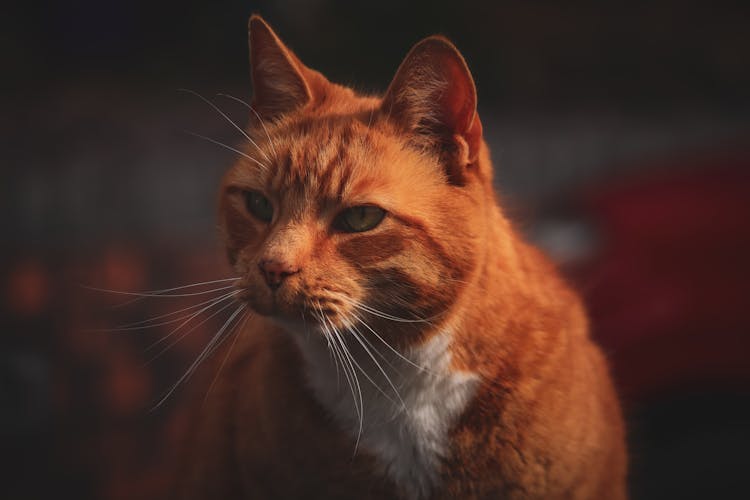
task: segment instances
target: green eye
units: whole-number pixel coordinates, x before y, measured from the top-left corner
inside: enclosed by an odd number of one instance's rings
[[[255,191],[245,191],[244,193],[246,209],[251,214],[263,222],[270,222],[273,215],[273,207],[268,199],[261,194]]]
[[[383,219],[386,212],[382,209],[378,207],[370,205],[363,205],[350,208],[338,215],[334,222],[334,226],[338,229],[347,232],[361,232],[368,231],[376,227]]]

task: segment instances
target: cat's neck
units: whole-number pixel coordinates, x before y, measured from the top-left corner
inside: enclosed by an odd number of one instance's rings
[[[343,344],[349,354],[340,354],[344,359],[335,360],[322,337],[294,335],[305,360],[308,383],[318,401],[352,438],[352,452],[364,452],[374,456],[382,471],[411,498],[426,498],[438,482],[440,459],[447,453],[449,428],[471,399],[478,384],[478,378],[470,372],[457,372],[453,369],[451,347],[455,335],[447,324],[420,345],[399,353],[384,346],[380,347],[348,341]]]
[[[423,342],[409,348],[397,350],[375,339],[345,337],[333,350],[322,335],[293,334],[305,361],[309,385],[317,400],[351,436],[353,446],[374,456],[386,475],[405,490],[410,498],[425,498],[438,483],[440,459],[448,453],[448,437],[450,429],[476,394],[480,379],[479,373],[466,366],[457,368],[454,352],[468,335],[488,333],[478,332],[474,312],[497,307],[490,295],[481,292],[487,281],[493,282],[499,279],[492,263],[498,259],[497,250],[502,250],[507,261],[515,249],[497,235],[494,222],[487,225],[479,247],[486,249],[470,279],[466,292],[442,317],[440,323],[427,325]],[[502,219],[492,200],[488,200],[489,219]]]
[[[476,187],[475,196],[483,206],[482,225],[476,232],[478,253],[475,266],[467,277],[465,288],[451,308],[440,316],[440,323],[426,325],[421,343],[400,350],[367,336],[344,335],[333,348],[322,334],[292,333],[305,361],[307,381],[316,399],[351,437],[352,447],[373,455],[385,473],[412,498],[425,498],[439,481],[439,463],[448,451],[449,431],[477,393],[479,383],[488,373],[479,367],[497,364],[500,354],[492,350],[504,333],[503,329],[516,304],[507,304],[507,297],[527,295],[523,287],[532,286],[522,256],[521,242],[497,207],[493,191],[485,183]]]

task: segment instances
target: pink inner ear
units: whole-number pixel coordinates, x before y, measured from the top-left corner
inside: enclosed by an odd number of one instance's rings
[[[441,97],[441,103],[443,110],[445,123],[448,128],[465,139],[469,148],[469,161],[474,161],[481,140],[482,128],[476,110],[476,92],[470,75],[462,60],[458,60],[452,55],[443,55],[444,72],[447,76],[449,84]]]
[[[463,69],[452,58],[448,58],[442,62],[445,67],[444,70],[448,77],[448,85],[445,91],[441,97],[444,116],[447,125],[457,133],[462,134],[466,132],[470,127],[474,112],[474,102],[473,89],[469,86]]]

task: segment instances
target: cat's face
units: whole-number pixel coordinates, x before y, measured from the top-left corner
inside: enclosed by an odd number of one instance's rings
[[[482,222],[475,180],[455,178],[456,155],[472,153],[464,140],[452,149],[450,144],[425,146],[424,136],[405,130],[408,109],[399,109],[404,90],[394,83],[384,99],[357,97],[351,90],[333,84],[303,65],[287,50],[264,23],[251,26],[256,109],[260,111],[260,119],[251,123],[244,155],[225,176],[221,190],[220,219],[230,260],[241,275],[242,297],[254,310],[292,329],[323,332],[327,330],[372,329],[402,345],[416,340],[421,332],[452,306],[476,262],[476,234]],[[274,87],[284,93],[274,97]]]

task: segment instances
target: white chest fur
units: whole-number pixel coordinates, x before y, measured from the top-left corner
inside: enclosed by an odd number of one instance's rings
[[[309,381],[317,398],[333,416],[358,442],[358,446],[374,456],[385,472],[410,498],[424,498],[437,486],[440,458],[448,453],[448,431],[473,396],[479,378],[475,374],[451,370],[450,331],[444,331],[432,337],[428,342],[403,354],[411,364],[376,340],[366,348],[354,341],[346,342],[352,357],[348,378],[353,379],[350,372],[355,371],[359,381],[348,380],[341,365],[337,368],[334,360],[337,354],[331,354],[324,338],[318,335],[295,335],[307,363]]]

